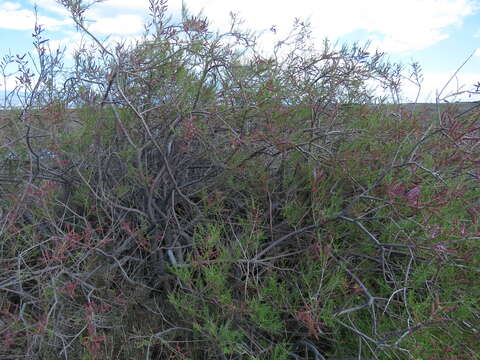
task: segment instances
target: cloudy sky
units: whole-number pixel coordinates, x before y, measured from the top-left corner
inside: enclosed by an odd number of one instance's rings
[[[238,13],[247,28],[265,32],[266,44],[272,43],[290,30],[295,18],[305,19],[311,23],[314,37],[320,42],[326,37],[334,41],[345,43],[370,41],[372,51],[377,48],[388,54],[390,60],[406,64],[417,61],[423,69],[424,80],[419,101],[435,101],[435,96],[470,55],[474,54],[453,79],[442,96],[461,90],[473,89],[473,85],[480,82],[480,0],[327,0],[296,0],[292,1],[260,0],[184,0],[191,12],[201,12],[208,17],[213,28],[226,29],[229,23],[229,15],[231,11]],[[64,44],[70,46],[79,40],[68,14],[53,0],[0,0],[0,58],[9,53],[16,54],[32,50],[31,35],[34,23],[33,5],[37,3],[40,23],[47,29],[45,34],[53,46]],[[148,8],[149,0],[107,0],[90,8],[87,17],[90,21],[89,30],[101,38],[109,37],[137,37],[142,31]],[[168,8],[173,17],[178,16],[181,8],[181,0],[168,0]],[[416,89],[405,82],[405,96],[411,101],[415,97]],[[456,100],[480,101],[480,93],[469,97],[465,95]],[[276,34],[267,30],[276,27]],[[5,86],[0,78],[0,88]]]

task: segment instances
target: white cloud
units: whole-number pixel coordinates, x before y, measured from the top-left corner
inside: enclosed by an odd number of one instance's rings
[[[289,2],[246,0],[233,3],[228,1],[221,0],[187,1],[187,5],[195,12],[203,9],[205,14],[211,19],[214,25],[226,30],[228,23],[228,13],[232,10],[240,12],[241,17],[247,19],[247,26],[258,29],[267,29],[275,24],[279,30],[286,32],[290,27],[295,17],[309,18],[314,27],[314,35],[319,39],[326,37],[334,39],[357,30],[364,30],[371,34],[371,40],[385,51],[398,52],[420,50],[428,47],[448,37],[447,27],[454,25],[460,25],[464,17],[471,14],[478,9],[478,3],[471,0],[405,0],[401,2],[390,0],[375,0],[363,1],[353,0],[319,1],[297,0],[293,3]]]
[[[0,9],[0,28],[16,30],[23,30],[32,29],[34,22],[34,17],[32,12],[28,10],[21,10],[15,9],[13,10],[8,7],[3,7],[3,5]]]
[[[473,2],[466,0],[442,0],[438,1],[430,0],[419,1],[411,0],[404,1],[393,10],[389,10],[385,5],[390,4],[387,1],[381,2],[375,11],[375,21],[372,17],[370,23],[358,24],[359,27],[371,32],[375,31],[381,34],[380,39],[373,37],[374,45],[383,51],[392,52],[409,52],[428,48],[436,43],[449,37],[448,28],[452,26],[461,26],[464,17],[473,13],[477,8]]]
[[[6,1],[8,2],[4,2],[1,6],[3,9],[11,11],[19,9],[21,7],[20,4],[11,2]]]
[[[8,76],[4,79],[2,76],[0,79],[0,91],[3,93],[6,88],[7,93],[15,89],[17,80],[16,81],[15,76]]]
[[[79,49],[79,48],[84,41],[83,39],[84,37],[81,33],[77,32],[67,32],[67,36],[63,39],[51,40],[48,41],[48,45],[51,50],[54,51],[57,49],[65,50],[64,56],[69,60],[72,60],[74,52]]]
[[[0,28],[15,30],[32,30],[35,23],[35,15],[33,11],[29,9],[23,9],[17,4],[10,2],[6,2],[0,5]],[[70,21],[67,20],[58,20],[51,17],[39,15],[38,18],[38,22],[51,30],[54,30]]]
[[[480,48],[477,48],[475,51],[474,56],[480,56]]]
[[[149,4],[149,0],[107,0],[93,5],[87,12],[87,17],[91,15],[95,16],[96,13],[107,12],[127,11],[138,11],[145,12],[148,8]],[[29,0],[31,5],[37,4],[39,8],[54,12],[60,15],[65,16],[70,16],[67,10],[62,6],[57,3],[56,0]]]
[[[132,15],[122,15],[114,17],[97,19],[88,29],[95,34],[101,34],[106,35],[110,34],[127,35],[133,35],[138,33],[142,31],[144,22],[142,16]]]
[[[122,8],[126,9],[143,10],[141,11],[147,10],[149,5],[149,1],[147,0],[134,0],[136,1],[128,0],[108,0],[98,5],[107,8]]]
[[[125,36],[137,34],[142,31],[149,5],[149,0],[138,0],[134,1],[128,0],[108,0],[103,2],[96,4],[89,8],[85,14],[86,23],[88,28],[94,33],[100,35],[121,35]],[[72,24],[70,20],[71,16],[68,11],[54,0],[30,0],[31,4],[37,4],[40,13],[47,11],[54,13],[64,19],[60,24]],[[52,24],[50,20],[48,23],[42,23],[47,27]]]
[[[44,11],[45,10],[49,11],[66,18],[69,18],[70,16],[68,12],[64,7],[60,5],[54,0],[30,0],[31,7],[32,6],[37,5],[40,12]]]
[[[461,25],[464,18],[480,8],[476,0],[405,0],[401,2],[390,0],[343,0],[329,1],[297,0],[293,3],[273,0],[244,0],[240,1],[210,0],[185,0],[187,7],[192,13],[197,13],[202,9],[213,27],[224,31],[228,30],[230,23],[230,11],[238,12],[240,17],[244,19],[246,28],[258,30],[268,30],[272,25],[276,25],[278,37],[267,33],[264,42],[271,45],[289,32],[295,18],[309,19],[312,24],[314,37],[318,40],[328,37],[333,40],[358,30],[366,31],[373,46],[390,53],[411,52],[427,48],[447,38],[449,27]],[[149,7],[149,0],[107,0],[93,6],[86,14],[86,19],[91,20],[90,29],[98,34],[131,35],[140,33]],[[55,13],[67,17],[66,11],[53,0],[29,0],[37,2],[40,9],[44,8]],[[183,0],[169,0],[167,4],[170,14],[179,14]],[[18,27],[23,21],[16,21]],[[10,7],[16,4],[8,2]]]

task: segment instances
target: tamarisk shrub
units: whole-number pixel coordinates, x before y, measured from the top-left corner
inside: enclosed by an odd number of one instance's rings
[[[166,0],[149,0],[149,17],[142,37],[134,41],[102,42],[89,27],[88,13],[99,1],[57,0],[70,14],[79,31],[91,40],[75,51],[72,71],[62,68],[62,52],[49,52],[40,24],[33,33],[37,67],[31,67],[24,55],[4,60],[18,65],[19,87],[9,96],[20,98],[21,109],[3,107],[8,126],[1,130],[10,151],[18,152],[20,161],[1,162],[2,215],[0,225],[0,355],[9,358],[23,356],[34,359],[140,358],[153,359],[244,359],[371,358],[386,359],[431,358],[448,353],[453,360],[478,355],[478,232],[478,147],[473,146],[479,113],[453,115],[439,106],[440,119],[421,118],[415,112],[391,117],[393,105],[371,91],[372,83],[391,92],[395,101],[401,88],[401,67],[386,61],[383,54],[370,52],[367,45],[338,46],[327,40],[317,45],[310,37],[309,25],[297,19],[288,38],[280,40],[269,55],[258,50],[258,34],[242,30],[239,19],[233,14],[229,32],[216,33],[203,15],[191,15],[184,6],[179,22],[168,20]],[[46,149],[52,153],[49,158],[40,156]]]

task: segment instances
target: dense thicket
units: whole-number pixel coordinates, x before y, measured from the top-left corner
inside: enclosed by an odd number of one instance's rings
[[[478,111],[456,112],[454,107],[438,108],[436,115],[382,103],[378,89],[388,90],[396,101],[401,77],[400,68],[385,61],[382,53],[370,54],[366,46],[337,47],[327,41],[313,45],[307,24],[296,22],[289,38],[278,42],[270,56],[257,51],[256,35],[241,30],[234,16],[230,32],[221,34],[211,31],[207,19],[184,12],[180,23],[173,24],[165,19],[166,2],[152,0],[145,36],[134,43],[103,44],[86,26],[87,7],[82,1],[60,0],[89,41],[75,53],[73,70],[63,68],[62,52],[50,52],[39,25],[34,33],[38,72],[34,73],[24,57],[4,58],[4,63],[18,64],[19,86],[7,97],[2,115],[0,258],[0,357],[40,359],[429,359],[472,359],[478,357],[479,185]],[[7,106],[9,98],[21,103],[21,109]]]

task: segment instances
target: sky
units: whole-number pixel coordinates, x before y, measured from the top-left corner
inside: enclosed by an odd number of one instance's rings
[[[417,62],[422,67],[423,81],[418,102],[435,102],[436,98],[452,101],[480,101],[480,93],[465,93],[455,96],[449,96],[460,91],[475,90],[474,85],[480,82],[480,0],[296,0],[292,1],[260,0],[183,0],[187,7],[193,13],[201,12],[209,19],[212,29],[224,31],[229,27],[230,12],[237,13],[243,20],[246,28],[264,33],[265,49],[291,30],[295,17],[311,23],[313,36],[320,44],[326,37],[333,42],[350,44],[370,42],[370,50],[384,51],[390,61],[403,64],[407,76],[410,63]],[[35,21],[34,4],[38,7],[39,22],[46,30],[44,34],[53,48],[65,45],[70,53],[80,38],[67,12],[54,0],[0,0],[0,60],[7,54],[22,54],[33,49],[31,36]],[[102,39],[136,38],[141,34],[148,12],[149,0],[107,0],[91,7],[86,14],[91,32]],[[404,79],[403,92],[405,102],[416,100],[418,88]],[[182,0],[168,0],[168,11],[174,19],[180,15]],[[14,86],[14,79],[3,80],[0,73],[0,90]],[[273,27],[277,30],[269,31]]]

